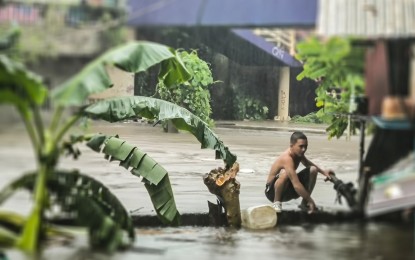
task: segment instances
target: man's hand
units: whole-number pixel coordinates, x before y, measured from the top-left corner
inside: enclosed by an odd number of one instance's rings
[[[335,174],[333,170],[329,169],[330,170],[325,170],[323,174],[323,175],[327,177],[323,180],[326,182],[331,180],[333,178],[330,176],[335,176]]]
[[[308,209],[307,213],[310,214],[311,214],[317,211],[317,207],[314,201],[312,200],[307,203]]]

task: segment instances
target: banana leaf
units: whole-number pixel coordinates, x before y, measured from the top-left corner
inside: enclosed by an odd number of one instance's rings
[[[11,247],[15,245],[18,239],[18,235],[8,229],[1,227],[0,228],[0,246],[3,247]]]
[[[8,58],[7,56],[0,54],[0,104],[5,103],[10,103],[16,106],[27,115],[29,113],[31,105],[42,105],[47,95],[47,89],[42,82],[41,77],[29,71],[21,64]]]
[[[229,151],[229,150],[217,136],[208,126],[206,123],[186,109],[170,102],[154,98],[139,96],[131,96],[129,97],[118,97],[99,101],[85,108],[83,112],[86,116],[98,119],[102,119],[111,122],[115,122],[127,119],[135,118],[139,116],[151,119],[166,120],[171,120],[178,129],[187,131],[194,135],[201,144],[201,148],[208,148],[216,150],[216,158],[222,158],[226,164],[226,168],[230,168],[238,158]]]
[[[105,67],[108,66],[114,66],[124,71],[134,73],[145,71],[155,65],[160,64],[159,78],[163,80],[166,85],[178,84],[189,79],[190,75],[179,57],[173,49],[164,45],[143,41],[137,41],[128,43],[124,45],[111,49],[90,63],[79,73],[52,91],[52,97],[55,102],[62,106],[78,106],[83,105],[88,96],[92,94],[101,92],[109,88],[113,85]]]
[[[14,232],[20,232],[26,220],[22,215],[13,212],[5,211],[0,211],[0,225],[6,227]]]
[[[118,248],[122,248],[126,246],[122,238],[125,231],[128,235],[130,244],[134,239],[135,233],[131,218],[126,210],[117,198],[103,184],[92,178],[77,171],[56,171],[52,174],[48,175],[47,182],[48,192],[52,195],[51,204],[56,204],[60,206],[63,212],[74,214],[78,224],[84,226],[88,227],[90,235],[90,241],[93,248],[101,248],[111,252]],[[17,190],[23,188],[33,191],[36,180],[37,173],[33,173],[25,175],[6,186],[0,193],[0,203],[2,203]]]
[[[141,176],[152,201],[154,207],[160,220],[165,224],[179,225],[180,219],[180,215],[177,210],[171,185],[167,171],[149,156],[138,148],[127,143],[125,141],[113,136],[108,136],[97,134],[88,141],[87,146],[93,150],[98,152],[101,151],[112,160],[120,161],[120,165],[127,169],[131,169],[131,173],[137,176]]]
[[[10,247],[15,246],[18,241],[19,235],[22,231],[24,225],[27,220],[26,216],[13,212],[5,211],[1,210],[0,213],[0,247]],[[67,229],[63,229],[56,226],[48,225],[46,228],[46,233],[47,237],[58,236],[68,238],[73,238],[72,233]]]
[[[5,247],[10,247],[15,245],[18,240],[18,234],[21,230],[24,224],[25,220],[21,215],[12,212],[0,211],[0,246]]]

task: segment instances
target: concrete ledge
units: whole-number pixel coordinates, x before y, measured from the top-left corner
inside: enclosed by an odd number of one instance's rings
[[[326,134],[326,129],[328,125],[311,124],[301,123],[295,123],[283,121],[284,122],[272,120],[258,120],[226,121],[222,121],[218,120],[220,121],[215,121],[215,128],[222,128],[241,129],[252,130],[275,131],[282,131],[289,132],[298,131],[302,131],[306,133]]]
[[[255,125],[257,126],[251,125],[247,125],[233,124],[235,125],[229,124],[219,124],[215,126],[217,127],[215,128],[226,128],[239,129],[252,130],[273,131],[284,131],[286,132],[301,131],[305,133],[326,134],[326,131],[322,129],[303,128],[289,127],[275,127],[263,126]]]
[[[373,218],[369,218],[357,213],[346,211],[340,211],[330,212],[322,211],[311,214],[302,211],[294,210],[289,211],[284,211],[277,214],[277,226],[286,225],[327,224],[346,223],[357,222],[383,222],[400,225],[414,225],[414,218],[405,219],[400,212],[394,212]],[[223,213],[222,218],[219,221],[211,218],[208,213],[185,213],[181,215],[181,226],[197,226],[206,227],[225,226],[226,218]],[[159,219],[156,215],[132,215],[133,225],[136,227],[167,227]],[[59,225],[75,225],[75,220],[72,218],[58,218],[50,220],[51,223]]]
[[[357,221],[360,219],[359,215],[349,212],[325,212],[323,211],[312,214],[308,214],[305,212],[292,210],[294,211],[284,211],[278,214],[277,225],[291,225],[314,224],[323,224],[347,222]],[[223,226],[215,223],[210,217],[208,213],[196,213],[192,214],[181,214],[181,226]],[[160,221],[157,216],[141,215],[132,216],[133,220],[134,226],[139,227],[146,227],[165,226]],[[222,223],[225,223],[225,214],[222,217]]]

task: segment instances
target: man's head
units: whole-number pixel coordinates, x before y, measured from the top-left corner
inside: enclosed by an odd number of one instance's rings
[[[296,156],[301,157],[305,154],[306,150],[307,150],[308,144],[307,138],[304,133],[300,132],[294,132],[291,136],[290,141],[290,145],[291,153]]]

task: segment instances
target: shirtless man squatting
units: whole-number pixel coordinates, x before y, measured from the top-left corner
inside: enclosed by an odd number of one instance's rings
[[[267,179],[265,193],[266,197],[273,203],[272,205],[276,212],[278,213],[282,211],[282,202],[284,202],[302,197],[302,201],[299,207],[303,210],[307,210],[309,214],[315,212],[317,208],[315,203],[311,196],[313,190],[316,182],[318,171],[326,177],[325,181],[326,181],[331,179],[330,174],[334,174],[334,172],[330,170],[323,170],[305,157],[305,153],[308,146],[307,138],[303,132],[295,132],[291,135],[290,142],[290,147],[279,156],[276,159],[272,165]],[[306,168],[297,174],[296,170],[301,162]]]

